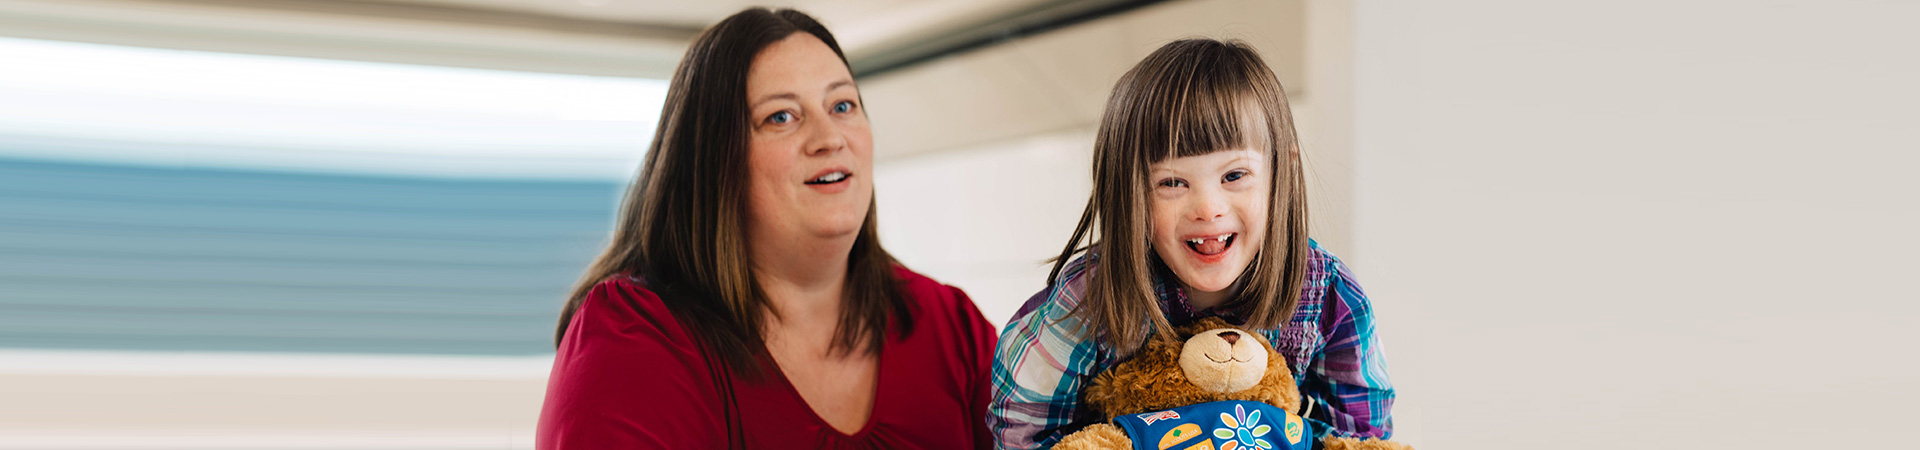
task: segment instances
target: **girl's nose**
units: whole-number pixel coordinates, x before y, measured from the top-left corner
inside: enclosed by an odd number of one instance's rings
[[[1193,219],[1197,221],[1208,222],[1224,217],[1228,207],[1224,193],[1209,189],[1197,189],[1193,213]]]

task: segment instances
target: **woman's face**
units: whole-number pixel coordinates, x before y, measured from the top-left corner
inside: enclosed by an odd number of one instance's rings
[[[815,237],[850,237],[861,228],[873,196],[871,134],[856,85],[847,67],[823,41],[802,31],[768,46],[757,55],[748,71],[747,86],[751,131],[749,163],[749,218],[753,234],[776,239]]]
[[[1220,293],[1233,285],[1262,245],[1267,227],[1268,195],[1272,183],[1264,151],[1247,149],[1217,151],[1206,155],[1172,158],[1152,165],[1149,180],[1153,188],[1149,201],[1151,214],[1152,244],[1156,253],[1188,289],[1209,293]]]

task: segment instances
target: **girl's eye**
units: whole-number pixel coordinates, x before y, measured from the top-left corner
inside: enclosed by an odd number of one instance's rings
[[[1248,175],[1247,171],[1241,170],[1231,172],[1223,176],[1223,182],[1231,182],[1236,181]]]
[[[1157,185],[1163,187],[1182,187],[1186,186],[1186,181],[1175,178],[1167,178],[1169,179],[1164,179],[1158,182]]]
[[[853,102],[849,101],[844,101],[836,103],[833,107],[833,113],[845,113],[850,112],[853,108]]]
[[[792,122],[794,119],[793,113],[786,111],[780,111],[769,116],[766,120],[767,122],[775,124],[784,124]]]

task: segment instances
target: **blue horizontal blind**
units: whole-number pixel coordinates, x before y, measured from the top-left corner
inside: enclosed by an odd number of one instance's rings
[[[0,159],[0,347],[23,348],[527,355],[552,352],[551,335],[562,297],[605,241],[622,186],[615,182],[442,179],[167,168]]]

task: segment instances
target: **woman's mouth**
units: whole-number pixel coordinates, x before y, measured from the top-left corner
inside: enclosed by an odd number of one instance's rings
[[[1222,235],[1189,239],[1185,242],[1188,247],[1196,253],[1205,256],[1211,256],[1221,254],[1231,247],[1238,233],[1228,233]]]
[[[849,172],[842,170],[835,170],[823,174],[805,182],[808,185],[826,185],[844,182],[852,176]]]

